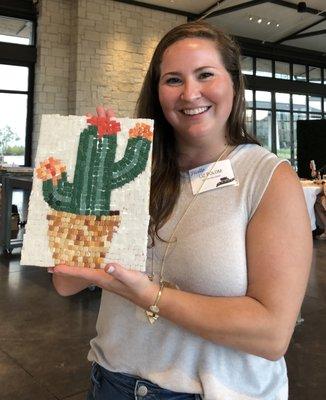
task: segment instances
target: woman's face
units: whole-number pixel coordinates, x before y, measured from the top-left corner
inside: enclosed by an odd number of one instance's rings
[[[213,41],[205,39],[193,38],[187,38],[176,42],[165,50],[160,68],[160,77],[158,90],[160,103],[165,117],[174,129],[175,134],[179,143],[193,144],[198,143],[220,143],[227,134],[227,122],[232,109],[234,93],[232,79],[223,64],[222,58]]]

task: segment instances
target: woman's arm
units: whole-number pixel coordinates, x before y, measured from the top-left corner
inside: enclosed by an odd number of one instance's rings
[[[55,288],[58,293],[63,296],[69,296],[77,293],[83,290],[92,285],[92,282],[86,279],[68,276],[61,276],[58,274],[54,274],[54,267],[48,268],[48,272],[53,274],[52,282]],[[70,268],[66,266],[62,267]]]
[[[210,297],[167,288],[163,290],[159,305],[161,316],[210,341],[272,360],[280,358],[287,349],[303,299],[309,274],[312,252],[312,243],[310,227],[303,194],[299,183],[291,167],[282,163],[276,170],[258,208],[248,226],[247,237],[248,288],[246,296],[232,297]],[[105,289],[120,295],[145,309],[154,303],[158,290],[158,285],[149,281],[145,275],[136,271],[128,271],[118,264],[109,264],[104,271],[59,266],[54,268],[54,275],[80,277]],[[111,266],[111,274],[106,273]]]
[[[311,263],[312,251],[312,237],[303,194],[297,178],[289,165],[282,163],[276,170],[258,208],[248,226],[246,242],[247,246],[248,288],[246,296],[238,297],[207,297],[170,289],[164,289],[160,302],[160,315],[211,341],[273,360],[277,359],[284,354],[289,344],[305,292]]]

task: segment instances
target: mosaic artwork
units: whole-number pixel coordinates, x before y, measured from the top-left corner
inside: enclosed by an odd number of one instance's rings
[[[94,116],[90,118],[72,116],[44,115],[42,119],[40,135],[34,170],[33,187],[30,200],[26,231],[24,238],[21,265],[51,266],[61,263],[71,266],[94,268],[100,268],[110,261],[116,261],[132,269],[145,270],[147,236],[151,157],[151,149],[153,134],[153,120],[123,118],[119,119]]]

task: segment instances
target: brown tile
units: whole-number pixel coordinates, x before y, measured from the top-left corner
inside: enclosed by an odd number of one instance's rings
[[[0,350],[0,359],[1,381],[1,400],[34,400],[38,399],[47,400],[56,400],[55,396],[49,392],[47,388],[36,378],[19,365],[18,365],[16,361],[10,358],[7,354]]]

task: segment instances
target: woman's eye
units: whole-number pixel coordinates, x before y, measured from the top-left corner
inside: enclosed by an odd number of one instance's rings
[[[166,83],[170,85],[176,85],[181,84],[181,79],[177,77],[171,77],[167,79],[166,78]]]
[[[215,75],[211,72],[202,72],[199,74],[199,78],[202,79],[207,79]]]

